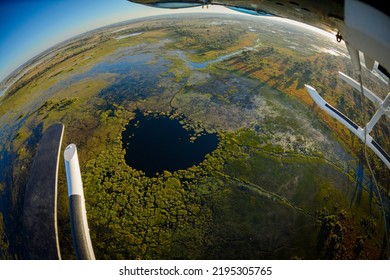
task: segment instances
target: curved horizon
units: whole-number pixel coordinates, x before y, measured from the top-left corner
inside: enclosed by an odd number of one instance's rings
[[[5,82],[9,76],[30,60],[51,48],[67,40],[93,30],[99,28],[129,20],[157,15],[178,14],[191,12],[198,13],[206,11],[200,7],[189,8],[184,11],[180,10],[162,9],[129,2],[125,0],[108,1],[100,0],[87,0],[83,1],[71,0],[40,0],[31,2],[27,1],[10,1],[0,2],[0,10],[3,12],[0,20],[0,32],[1,36],[0,45],[0,59],[2,66],[0,69],[0,83]],[[239,14],[222,6],[210,6],[207,12],[228,13]]]
[[[2,66],[0,70],[0,84],[4,83],[15,74],[19,69],[32,59],[58,44],[96,29],[134,19],[162,15],[192,13],[216,13],[242,15],[250,17],[256,17],[256,15],[247,15],[220,5],[211,5],[206,9],[199,7],[180,9],[165,9],[137,4],[124,0],[107,1],[101,0],[87,0],[83,1],[71,0],[40,0],[31,2],[27,1],[10,1],[0,2],[0,10],[4,12],[0,20],[0,33],[2,37],[0,41],[0,59]],[[303,23],[297,22],[287,19],[275,17],[275,20],[283,21],[330,35],[330,33]]]

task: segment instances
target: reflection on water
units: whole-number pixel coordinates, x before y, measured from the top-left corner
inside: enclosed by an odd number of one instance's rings
[[[161,87],[158,87],[159,80],[159,75],[167,71],[166,60],[161,57],[155,60],[153,55],[149,54],[139,54],[139,55],[127,57],[118,61],[106,61],[99,64],[88,72],[88,75],[92,75],[106,72],[119,74],[119,75],[112,84],[104,89],[99,93],[99,97],[103,97],[108,103],[116,103],[120,104],[125,100],[138,100],[153,95],[152,93],[158,94],[165,90]]]
[[[125,98],[131,98],[135,96],[141,96],[140,91],[147,92],[155,88],[159,80],[159,75],[167,71],[167,65],[170,63],[162,57],[157,57],[152,53],[145,53],[144,51],[130,47],[130,48],[121,49],[114,53],[95,65],[90,69],[84,72],[73,75],[57,83],[45,92],[41,94],[41,99],[46,100],[63,89],[73,85],[81,81],[85,81],[89,79],[95,80],[105,74],[114,74],[109,86],[100,93],[100,97],[108,96],[109,101],[113,101],[113,94],[121,94],[115,102],[120,102]]]
[[[86,77],[94,77],[98,74],[106,73],[121,74],[125,75],[130,73],[133,71],[141,71],[146,68],[155,72],[161,70],[163,58],[159,58],[158,62],[151,65],[146,64],[154,58],[154,54],[145,54],[143,53],[134,55],[129,55],[127,51],[123,50],[123,51],[115,55],[119,57],[109,58],[97,64],[92,68],[88,71],[75,77],[76,81],[82,79]]]
[[[157,173],[161,173],[165,170],[172,172],[181,169],[185,169],[198,164],[204,160],[205,155],[212,152],[217,146],[218,142],[218,138],[216,134],[204,133],[191,143],[190,138],[194,133],[194,131],[185,130],[177,119],[172,119],[163,116],[157,117],[148,117],[138,114],[136,118],[130,121],[122,135],[123,146],[126,150],[125,159],[128,165],[136,169],[144,171],[147,176],[152,177]]]
[[[206,68],[209,64],[217,63],[234,56],[239,54],[242,53],[243,50],[241,50],[231,53],[221,56],[213,60],[210,60],[202,62],[194,62],[188,59],[184,53],[180,50],[176,50],[175,53],[178,56],[188,64],[191,68],[198,69]]]
[[[126,151],[125,159],[128,165],[142,171],[150,177],[165,170],[172,171],[189,168],[202,162],[206,154],[210,153],[218,146],[218,138],[216,134],[202,134],[192,143],[189,138],[194,135],[193,131],[184,130],[178,119],[173,120],[167,117],[148,117],[138,114],[136,118],[129,123],[122,135],[123,147]],[[88,70],[82,73],[77,73],[59,82],[38,98],[42,100],[34,100],[38,106],[68,86],[87,79],[96,80],[103,74],[114,74],[108,86],[100,91],[97,96],[104,99],[109,104],[121,104],[126,100],[134,100],[146,98],[155,94],[159,94],[167,88],[159,87],[160,80],[171,76],[167,72],[171,62],[163,56],[169,52],[154,52],[138,46],[119,50],[98,63]],[[3,166],[11,166],[0,171],[0,182],[3,186],[3,190],[0,194],[0,210],[3,214],[8,236],[16,236],[19,231],[17,218],[11,220],[11,217],[21,217],[19,207],[11,204],[14,197],[23,192],[23,184],[13,182],[13,176],[20,171],[22,162],[17,165],[18,157],[16,147],[4,143],[13,143],[15,135],[28,116],[24,116],[16,123],[3,128],[0,135],[0,157]],[[345,162],[349,174],[356,174],[355,179],[356,184],[349,195],[350,205],[359,204],[363,193],[368,190],[370,207],[376,202],[379,195],[371,179],[367,184],[368,179],[362,166],[355,167],[341,145],[334,145],[332,149],[341,162]],[[188,59],[184,52],[176,49],[173,53],[181,59],[194,71],[205,68],[210,64],[220,62],[240,54],[242,50],[221,56],[213,60],[201,62],[194,62]],[[230,83],[226,84],[219,81],[213,81],[213,98],[228,91],[234,81],[248,92],[252,92],[252,85],[249,81],[244,83],[242,77],[238,78],[232,75],[229,79]],[[336,186],[350,185],[347,177],[332,168],[328,168],[329,177]],[[27,149],[35,148],[42,134],[42,126],[32,128],[32,134],[26,141]],[[242,104],[247,109],[253,109],[247,105],[252,103],[248,99],[250,95],[234,94],[226,98],[233,104],[238,105]],[[209,83],[200,83],[192,86],[199,92],[207,92],[209,88]],[[12,239],[10,252],[20,252],[19,244]],[[390,202],[387,197],[382,196],[387,209],[390,209]],[[272,92],[273,96],[280,94],[281,101],[286,95]],[[390,217],[387,213],[387,221],[390,225]],[[262,96],[267,94],[264,89]],[[291,102],[288,106],[294,106]],[[305,109],[299,109],[302,113]],[[257,87],[257,82],[253,88]]]

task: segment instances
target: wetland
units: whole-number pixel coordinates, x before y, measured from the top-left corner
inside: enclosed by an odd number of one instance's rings
[[[92,241],[97,259],[387,259],[384,225],[389,220],[388,211],[384,220],[379,203],[380,194],[388,204],[390,174],[374,156],[370,156],[382,194],[375,192],[367,168],[361,162],[362,145],[349,131],[315,107],[302,85],[309,83],[318,89],[330,103],[359,123],[363,118],[357,109],[361,103],[355,93],[336,79],[338,70],[349,74],[353,69],[347,56],[335,56],[320,49],[333,49],[346,54],[346,49],[321,35],[266,18],[233,17],[226,15],[193,15],[168,18],[159,17],[127,22],[97,30],[68,41],[38,58],[14,84],[8,86],[0,105],[0,236],[1,258],[20,258],[22,244],[20,223],[25,185],[40,137],[51,124],[61,121],[65,126],[63,149],[70,143],[77,143]],[[74,260],[64,167],[60,165],[58,187],[58,224],[62,257]],[[372,133],[386,151],[390,147],[388,131],[385,123]],[[385,87],[373,79],[369,84],[379,92]]]

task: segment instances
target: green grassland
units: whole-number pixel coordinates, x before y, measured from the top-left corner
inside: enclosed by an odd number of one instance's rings
[[[13,159],[11,168],[2,172],[0,179],[0,196],[11,195],[11,203],[8,222],[19,223],[24,188],[38,141],[47,127],[56,122],[65,124],[63,147],[71,143],[77,143],[84,186],[89,225],[96,256],[100,259],[378,259],[385,258],[383,218],[376,197],[365,181],[363,188],[356,188],[356,168],[362,146],[348,131],[314,107],[302,85],[310,82],[333,104],[360,122],[361,118],[352,107],[359,100],[355,93],[336,80],[337,70],[348,72],[349,64],[345,59],[334,59],[329,65],[330,55],[311,51],[296,52],[279,42],[269,34],[258,34],[248,31],[247,26],[227,22],[214,26],[209,23],[216,19],[200,20],[182,19],[155,20],[128,24],[126,30],[114,33],[115,28],[100,30],[68,43],[53,51],[52,56],[26,75],[12,87],[0,104],[1,159]],[[205,130],[218,133],[219,145],[201,164],[184,170],[163,173],[151,178],[127,165],[124,159],[121,134],[128,122],[135,117],[135,111],[185,117],[184,125],[196,131]],[[156,74],[154,87],[138,96],[116,95],[114,86],[124,77],[117,73],[101,73],[85,79],[71,80],[76,76],[89,71],[97,64],[108,61],[115,62],[127,55],[132,50],[132,55],[153,54],[144,64],[150,66],[163,64],[164,70]],[[66,259],[75,259],[72,245],[65,171],[60,164],[58,215],[62,256]],[[17,248],[21,244],[19,228],[6,230],[0,215],[1,258],[9,258],[9,245]],[[211,64],[201,69],[194,69],[174,51],[179,50],[192,62],[205,62],[244,48],[250,48],[224,61]],[[381,187],[385,188],[390,176],[379,160],[374,160],[375,172]],[[389,149],[387,131],[376,131],[376,137]],[[128,73],[128,78],[144,74],[139,70]],[[139,35],[117,39],[128,34]]]

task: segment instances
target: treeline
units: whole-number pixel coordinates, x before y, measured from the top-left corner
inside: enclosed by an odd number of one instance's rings
[[[230,30],[228,26],[224,27],[220,30],[215,31],[213,28],[201,27],[188,28],[186,27],[176,26],[170,29],[182,45],[184,49],[191,48],[195,49],[201,53],[209,51],[221,50],[222,51],[229,47],[234,45],[238,42],[241,35],[244,35],[239,30],[231,29]]]
[[[34,71],[34,69],[29,71],[25,74],[7,91],[5,97],[3,98],[7,98],[11,96],[24,87],[37,79],[50,70],[51,70],[56,66],[68,60],[69,59],[92,49],[95,48],[95,45],[87,48],[84,48],[63,58],[60,60],[52,64],[50,64],[43,69],[39,71],[35,74],[29,78],[26,77],[29,75],[30,71]]]
[[[366,216],[361,217],[359,221],[355,222],[351,222],[348,216],[351,216],[344,210],[342,210],[332,213],[324,207],[324,209],[317,211],[319,230],[317,248],[320,259],[373,259],[382,258],[386,259],[386,241],[381,246],[381,250],[373,251],[367,244],[374,239],[380,240],[379,233],[376,222],[372,217]]]

